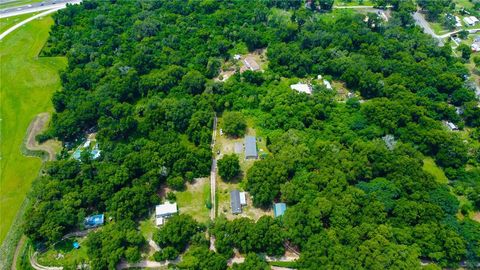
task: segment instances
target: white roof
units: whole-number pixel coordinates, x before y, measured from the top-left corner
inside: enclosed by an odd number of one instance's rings
[[[89,140],[88,140],[84,143],[83,147],[86,148],[90,146],[91,141]]]
[[[306,84],[298,83],[296,84],[290,85],[290,88],[299,92],[310,94],[312,93],[312,90],[310,86]]]
[[[239,193],[240,197],[240,204],[242,205],[246,205],[246,194],[245,192],[241,192]]]
[[[323,80],[324,85],[327,89],[331,90],[332,88],[332,87],[329,81],[325,80]]]
[[[471,16],[469,17],[472,22],[475,23],[480,21],[475,17],[475,16]]]
[[[159,205],[156,206],[156,212],[155,210],[156,216],[156,217],[160,217],[177,213],[177,203],[173,203],[167,202],[166,203]]]
[[[474,22],[470,17],[466,17],[462,19],[464,20],[464,22],[470,25],[475,23]]]

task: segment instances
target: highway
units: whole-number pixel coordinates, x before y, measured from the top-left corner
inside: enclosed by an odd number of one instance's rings
[[[0,18],[4,18],[30,13],[48,10],[55,9],[61,9],[66,7],[66,4],[77,4],[81,2],[81,0],[46,0],[39,3],[32,3],[32,4],[15,7],[6,8],[0,10]]]

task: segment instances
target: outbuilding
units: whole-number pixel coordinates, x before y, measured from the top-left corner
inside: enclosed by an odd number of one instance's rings
[[[275,203],[274,206],[274,217],[276,218],[280,216],[283,216],[286,210],[286,204],[284,203]]]
[[[85,218],[84,223],[85,228],[93,228],[98,227],[104,224],[104,214],[99,214],[97,215],[93,215]]]
[[[178,212],[177,205],[178,204],[174,203],[167,202],[163,204],[161,204],[156,206],[155,213],[155,217],[156,225],[158,226],[163,225],[166,219],[167,219]]]
[[[246,201],[246,192],[241,192],[239,193],[240,197],[240,203],[243,207],[244,206],[247,204]]]
[[[290,85],[290,86],[291,89],[301,93],[312,94],[312,87],[310,85],[302,83],[299,83]]]
[[[242,213],[242,209],[241,205],[240,194],[239,190],[234,190],[230,192],[230,201],[232,214],[238,214]]]
[[[245,136],[245,159],[256,159],[258,158],[258,154],[256,144],[256,137],[254,136]]]

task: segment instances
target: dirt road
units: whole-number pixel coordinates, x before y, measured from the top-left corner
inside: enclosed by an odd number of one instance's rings
[[[49,113],[41,113],[35,117],[35,118],[30,124],[27,130],[27,136],[25,146],[28,150],[35,151],[42,151],[48,153],[48,160],[54,160],[56,155],[55,150],[50,143],[46,143],[40,144],[36,141],[35,136],[39,134],[45,129],[50,117]]]

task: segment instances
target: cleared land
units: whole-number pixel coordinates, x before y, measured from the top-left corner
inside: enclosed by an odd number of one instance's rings
[[[29,124],[36,115],[42,112],[49,112],[53,110],[50,99],[52,93],[61,86],[57,71],[66,65],[66,58],[36,58],[47,39],[50,27],[54,22],[49,16],[31,22],[4,38],[0,44],[0,113],[1,125],[0,142],[2,146],[2,154],[0,162],[0,220],[0,243],[4,240],[6,234],[11,225],[14,218],[41,166],[40,158],[26,157],[20,152]]]
[[[188,183],[185,190],[180,192],[175,192],[177,205],[178,203],[179,212],[183,214],[188,214],[200,222],[205,223],[209,220],[209,216],[210,210],[206,206],[206,202],[210,195],[210,178],[199,178],[194,180],[192,184]]]

